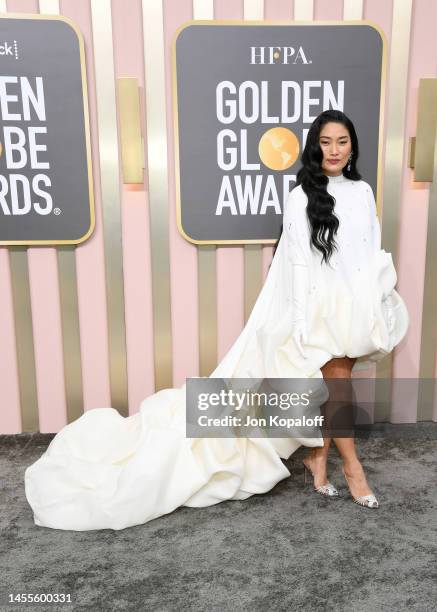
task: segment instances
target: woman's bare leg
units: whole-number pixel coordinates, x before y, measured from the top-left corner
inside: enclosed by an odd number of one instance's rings
[[[322,434],[323,436],[324,443],[323,447],[314,447],[309,449],[304,459],[304,463],[310,468],[314,475],[314,487],[317,488],[328,483],[327,471],[327,462],[329,450],[331,444],[332,438]],[[335,373],[341,365],[335,362],[341,362],[341,359],[331,359],[325,366],[321,368],[324,378],[326,378],[325,371],[328,376],[331,371],[331,369],[335,376]]]
[[[327,473],[327,461],[330,444],[333,438],[325,434],[322,427],[322,432],[324,443],[323,447],[315,447],[310,449],[305,457],[305,462],[314,474],[314,485],[316,488],[328,482]],[[342,358],[334,358],[327,362],[321,369],[324,379],[331,378],[350,378],[353,365],[355,360],[348,357]],[[327,430],[330,431],[328,426]]]
[[[343,464],[344,470],[348,478],[351,492],[354,497],[370,494],[372,492],[367,482],[362,465],[357,455],[354,438],[340,437],[334,437],[333,439],[343,460]],[[321,368],[324,378],[350,378],[352,368],[355,362],[355,358],[343,357],[345,358],[336,358],[331,360]]]
[[[331,443],[331,438],[324,437],[324,447],[312,447],[307,453],[304,459],[305,464],[310,468],[314,475],[314,487],[317,488],[328,483],[327,473],[327,462],[329,447]]]

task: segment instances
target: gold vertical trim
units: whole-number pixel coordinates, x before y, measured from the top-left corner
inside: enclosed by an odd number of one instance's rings
[[[418,399],[417,420],[432,420],[435,397],[435,378],[437,335],[436,319],[437,307],[437,242],[435,238],[437,234],[437,130],[434,130],[433,173],[433,180],[430,185],[428,212],[427,239],[422,319],[419,377],[420,381]]]
[[[408,167],[412,169],[414,168],[415,164],[416,141],[416,136],[414,136],[409,138],[408,157]]]
[[[246,324],[263,284],[263,277],[262,273],[263,265],[263,248],[262,244],[244,244],[244,318]],[[264,20],[264,0],[244,0],[244,20]]]
[[[437,78],[421,78],[419,81],[416,136],[414,140],[414,156],[413,160],[414,174],[414,180],[423,182],[435,180],[435,174],[433,177],[434,137],[437,125]]]
[[[59,284],[63,353],[65,389],[67,412],[67,423],[72,422],[81,416],[84,410],[83,395],[82,364],[81,358],[79,313],[76,270],[75,247],[61,246],[56,249],[59,274]]]
[[[108,329],[110,382],[111,388],[111,406],[119,410],[122,415],[128,416],[127,364],[123,272],[120,189],[115,84],[113,54],[111,0],[91,0],[91,9],[97,100],[100,166],[103,218]]]
[[[199,376],[208,376],[215,369],[217,362],[218,340],[217,301],[217,276],[216,259],[217,249],[216,245],[197,244],[198,285],[199,333]],[[214,5],[213,0],[193,0],[193,19],[214,20]],[[174,76],[176,71],[175,54],[175,42],[174,45]],[[178,165],[175,172],[179,178]],[[177,87],[177,81],[174,77],[174,86]],[[177,141],[175,138],[175,148],[177,149]],[[177,118],[177,107],[174,114]]]
[[[197,245],[198,286],[199,334],[199,376],[208,376],[215,369],[217,362],[218,339],[217,318],[217,280],[216,257],[217,249],[215,245]]]
[[[405,139],[405,123],[410,45],[410,35],[412,11],[412,0],[394,0],[391,32],[389,88],[388,93],[387,124],[387,136],[385,154],[384,189],[384,206],[382,212],[382,241],[385,249],[392,253],[394,265],[397,266],[398,258],[398,246],[400,219],[400,210],[399,205],[402,196],[403,158]],[[391,405],[391,389],[386,385],[377,386],[377,393],[374,418],[375,422],[390,420],[389,410],[382,407]],[[391,353],[376,365],[376,377],[392,379],[393,373],[393,353]]]
[[[123,176],[123,182],[129,184],[144,184],[144,143],[141,130],[140,103],[138,81],[136,78],[127,77],[117,78],[117,95],[119,114],[121,153]]]
[[[32,432],[39,431],[39,420],[36,375],[31,302],[28,266],[27,247],[21,246],[9,246],[12,291],[14,308],[14,316],[18,373],[19,382],[22,428],[22,432]]]
[[[155,384],[156,390],[172,387],[172,369],[171,300],[170,277],[168,202],[169,198],[167,165],[168,161],[166,117],[166,95],[165,82],[163,14],[162,0],[142,0],[146,111],[148,166],[152,283],[152,301],[154,328],[154,350]]]
[[[64,378],[67,416],[67,423],[73,422],[83,414],[83,389],[80,341],[80,330],[78,306],[76,263],[75,255],[77,247],[64,245],[56,247],[60,303],[62,343],[63,352]],[[39,0],[40,14],[60,14],[59,0]],[[85,113],[85,121],[88,121],[88,113]]]
[[[198,247],[198,275],[199,297],[199,353],[200,357],[199,370],[200,376],[208,376],[215,368],[217,364],[217,304],[216,273],[216,247],[213,245],[203,245]]]

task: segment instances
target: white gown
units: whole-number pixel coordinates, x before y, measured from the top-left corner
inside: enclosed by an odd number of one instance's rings
[[[58,529],[82,531],[107,528],[117,530],[144,523],[174,510],[180,506],[205,507],[226,500],[246,499],[254,494],[266,492],[291,474],[281,460],[289,457],[300,446],[323,446],[323,438],[185,438],[185,387],[157,391],[142,401],[138,413],[123,418],[117,410],[108,407],[91,409],[57,433],[42,456],[25,470],[25,493],[36,525]],[[404,337],[409,325],[409,316],[403,300],[394,289],[397,279],[391,255],[380,248],[380,229],[372,190],[365,181],[351,181],[342,176],[329,178],[328,191],[337,198],[334,211],[341,221],[335,240],[342,246],[329,267],[318,265],[319,257],[310,251],[308,228],[305,215],[306,197],[300,185],[290,192],[284,211],[284,229],[266,279],[245,327],[210,377],[227,378],[311,378],[323,382],[321,367],[333,357],[357,357],[353,370],[364,369],[390,352]],[[308,335],[305,360],[299,353],[291,337],[291,317],[292,257],[303,257],[311,274],[307,317]],[[388,331],[387,308],[383,298],[391,296],[394,305],[394,330]]]

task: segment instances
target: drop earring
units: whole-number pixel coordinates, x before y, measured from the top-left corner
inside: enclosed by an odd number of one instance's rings
[[[348,172],[350,172],[351,168],[351,164],[352,156],[354,154],[350,153],[352,154],[350,155],[347,167]]]

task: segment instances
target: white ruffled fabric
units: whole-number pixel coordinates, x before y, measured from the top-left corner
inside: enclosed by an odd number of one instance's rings
[[[323,438],[185,438],[185,384],[178,388],[161,390],[144,399],[137,413],[124,419],[114,408],[98,408],[90,410],[58,432],[42,456],[25,470],[25,491],[36,525],[57,529],[82,531],[107,528],[117,530],[144,523],[174,510],[180,506],[205,507],[226,500],[246,499],[254,494],[265,493],[290,474],[280,458],[288,458],[300,445],[323,446]],[[348,293],[338,288],[327,302],[313,299],[309,310],[307,360],[301,357],[291,338],[290,264],[287,251],[287,236],[283,232],[264,284],[246,326],[211,376],[221,378],[304,378],[323,379],[320,368],[332,357],[353,353],[360,354],[353,370],[365,368],[381,359],[401,341],[407,331],[409,320],[405,304],[395,290],[396,274],[390,254],[380,249],[369,264],[368,277],[370,284],[365,293],[370,296],[371,324],[365,333],[354,333],[353,321],[358,317],[359,300],[351,301]],[[384,299],[392,295],[394,324],[393,330],[388,332],[388,314]]]

